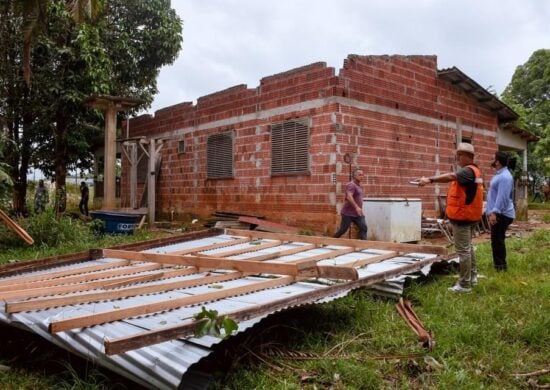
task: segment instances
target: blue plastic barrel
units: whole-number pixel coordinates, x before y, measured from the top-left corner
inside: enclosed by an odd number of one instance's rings
[[[91,211],[90,213],[93,219],[98,219],[104,222],[104,227],[102,231],[105,233],[124,234],[133,234],[134,231],[140,220],[143,215],[112,211]]]

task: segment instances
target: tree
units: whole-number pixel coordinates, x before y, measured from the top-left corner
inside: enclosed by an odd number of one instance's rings
[[[27,84],[30,85],[31,71],[31,47],[33,42],[47,25],[47,12],[48,2],[41,0],[14,0],[5,2],[23,19],[23,26],[22,30],[23,40],[23,59],[22,63],[23,69],[23,76]],[[71,14],[73,19],[77,24],[81,24],[87,21],[95,19],[99,14],[103,6],[103,0],[69,0],[65,2]]]
[[[544,175],[550,175],[550,167],[545,166],[545,160],[550,154],[550,49],[541,49],[534,52],[526,63],[517,67],[510,83],[506,88],[502,96],[503,100],[518,112],[521,116],[521,125],[541,138],[538,142],[530,147],[529,165],[531,170]]]
[[[166,0],[112,0],[106,5],[94,24],[75,24],[65,0],[50,0],[46,12],[46,25],[34,41],[31,54],[33,67],[32,89],[27,87],[18,71],[23,60],[16,50],[15,61],[5,53],[11,53],[18,44],[5,39],[0,43],[0,54],[7,60],[2,63],[12,71],[6,81],[17,88],[3,89],[1,93],[8,98],[2,100],[0,110],[11,113],[9,122],[12,129],[9,137],[15,141],[11,151],[12,177],[16,177],[15,170],[20,173],[14,181],[26,186],[26,174],[30,161],[49,175],[55,174],[57,190],[64,188],[68,166],[90,167],[93,147],[102,137],[103,122],[101,114],[83,106],[82,101],[88,96],[94,94],[119,95],[142,98],[149,104],[157,91],[156,80],[160,67],[174,61],[181,46],[181,21],[170,7],[170,2]],[[23,17],[6,8],[1,17],[3,21],[9,19],[13,25],[5,31],[22,31]],[[25,191],[15,191],[13,196],[19,200],[13,204],[15,208],[24,207]]]

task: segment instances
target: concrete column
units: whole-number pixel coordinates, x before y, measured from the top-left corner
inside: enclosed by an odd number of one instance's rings
[[[156,147],[155,139],[151,138],[149,141],[149,159],[148,163],[147,194],[147,203],[149,214],[149,226],[152,226],[155,221],[155,215],[156,183],[156,162],[157,158]]]
[[[138,208],[136,197],[137,191],[137,168],[138,164],[137,157],[137,144],[132,142],[130,152],[130,208]]]
[[[117,111],[114,105],[105,109],[105,125],[104,148],[104,192],[103,205],[102,209],[112,209],[116,207],[116,168],[116,119]]]

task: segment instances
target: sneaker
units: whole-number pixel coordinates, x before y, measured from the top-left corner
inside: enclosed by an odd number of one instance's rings
[[[471,292],[471,288],[467,288],[463,287],[458,284],[457,284],[449,288],[448,289],[448,290],[456,293],[467,293]]]
[[[473,275],[475,276],[471,277],[471,281],[470,281],[472,285],[472,286],[476,286],[478,283],[478,279],[477,275]]]

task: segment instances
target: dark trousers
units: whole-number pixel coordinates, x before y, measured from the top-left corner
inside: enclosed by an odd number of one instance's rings
[[[89,214],[88,209],[88,199],[81,199],[79,205],[79,209],[81,213],[82,214],[86,216],[90,215]]]
[[[338,230],[333,237],[337,238],[341,237],[350,227],[352,222],[359,228],[360,239],[365,240],[367,239],[367,232],[368,228],[364,216],[352,216],[342,215],[341,224]]]
[[[491,226],[491,244],[494,267],[499,271],[504,271],[507,269],[506,256],[505,235],[506,231],[509,226],[514,220],[501,214],[497,214],[497,223]]]

